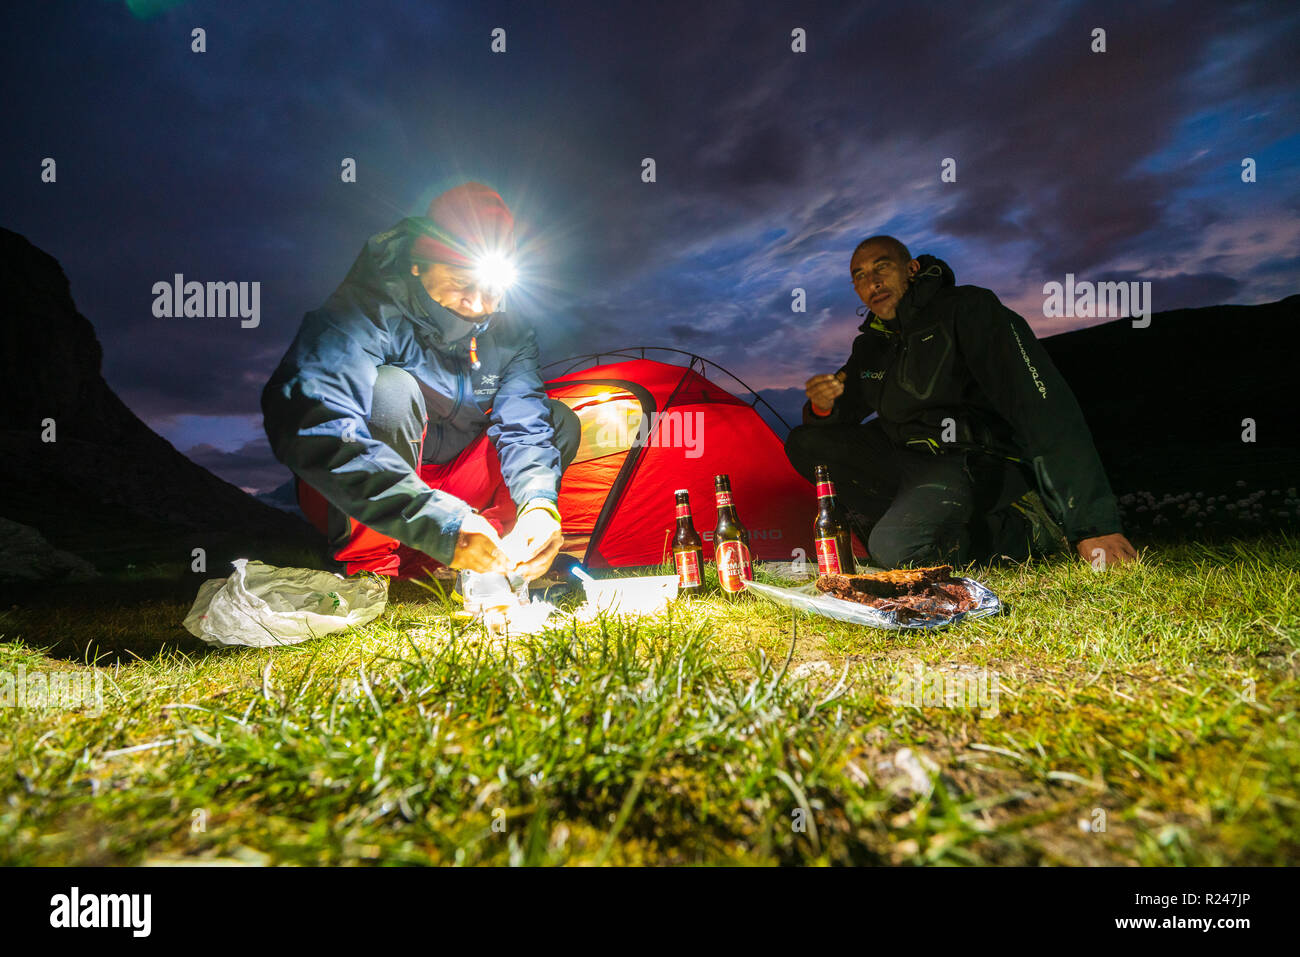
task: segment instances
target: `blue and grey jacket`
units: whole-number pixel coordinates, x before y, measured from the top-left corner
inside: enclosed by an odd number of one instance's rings
[[[306,314],[297,335],[263,391],[261,399],[265,428],[275,457],[337,507],[362,524],[448,564],[452,560],[461,522],[471,510],[462,500],[426,485],[396,451],[372,436],[367,426],[378,367],[388,365],[404,369],[421,383],[430,419],[423,460],[446,462],[486,430],[497,451],[511,498],[520,506],[535,498],[557,502],[561,468],[552,422],[538,370],[538,345],[529,325],[496,312],[474,326],[430,298],[417,277],[410,275],[409,244],[425,222],[414,216],[369,239],[341,285],[322,307]],[[472,371],[469,356],[470,333],[477,337],[478,369]]]

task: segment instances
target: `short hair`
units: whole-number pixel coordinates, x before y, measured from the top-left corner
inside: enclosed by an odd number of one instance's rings
[[[888,235],[877,235],[868,238],[859,243],[851,256],[851,260],[867,246],[878,243],[884,245],[890,254],[894,258],[901,264],[906,265],[912,258],[908,248],[896,238]]]

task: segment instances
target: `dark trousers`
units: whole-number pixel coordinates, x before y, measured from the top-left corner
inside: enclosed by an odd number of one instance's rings
[[[408,372],[395,366],[379,366],[373,390],[371,413],[367,423],[371,436],[393,448],[416,471],[420,468],[426,427],[437,427],[438,420],[430,415],[424,393],[424,386]],[[553,442],[561,454],[561,470],[566,469],[576,456],[581,438],[581,424],[577,415],[563,402],[548,398],[544,401],[550,410],[555,433]],[[458,445],[443,443],[435,457],[427,460],[430,464],[444,464],[456,458],[473,439],[465,439]]]
[[[867,546],[872,564],[888,568],[943,563],[961,565],[1004,557],[1021,562],[1030,556],[1031,526],[1010,504],[1032,487],[1016,463],[984,453],[955,451],[935,454],[894,447],[877,420],[858,425],[798,426],[790,432],[785,447],[789,459],[799,473],[813,482],[815,465],[827,465],[839,500]]]

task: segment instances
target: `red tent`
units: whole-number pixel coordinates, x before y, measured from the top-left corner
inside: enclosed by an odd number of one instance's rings
[[[781,441],[754,408],[762,400],[738,379],[708,361],[690,353],[687,367],[644,359],[645,348],[565,360],[568,366],[615,356],[619,361],[591,365],[546,381],[547,393],[575,410],[582,423],[582,440],[577,456],[563,476],[559,499],[567,552],[584,553],[584,564],[594,568],[658,564],[671,558],[670,536],[674,527],[674,489],[689,490],[695,525],[704,541],[705,560],[712,559],[712,532],[716,519],[712,482],[716,474],[729,473],[738,515],[749,531],[753,559],[787,561],[800,557],[815,562],[811,535],[817,504],[812,485],[791,467]],[[747,402],[704,376],[708,365],[731,378],[754,397]]]

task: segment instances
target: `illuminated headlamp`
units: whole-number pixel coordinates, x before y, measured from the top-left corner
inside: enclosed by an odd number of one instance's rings
[[[481,289],[493,295],[500,295],[513,285],[517,277],[517,271],[511,257],[501,252],[489,252],[479,257],[474,268],[476,279]]]

